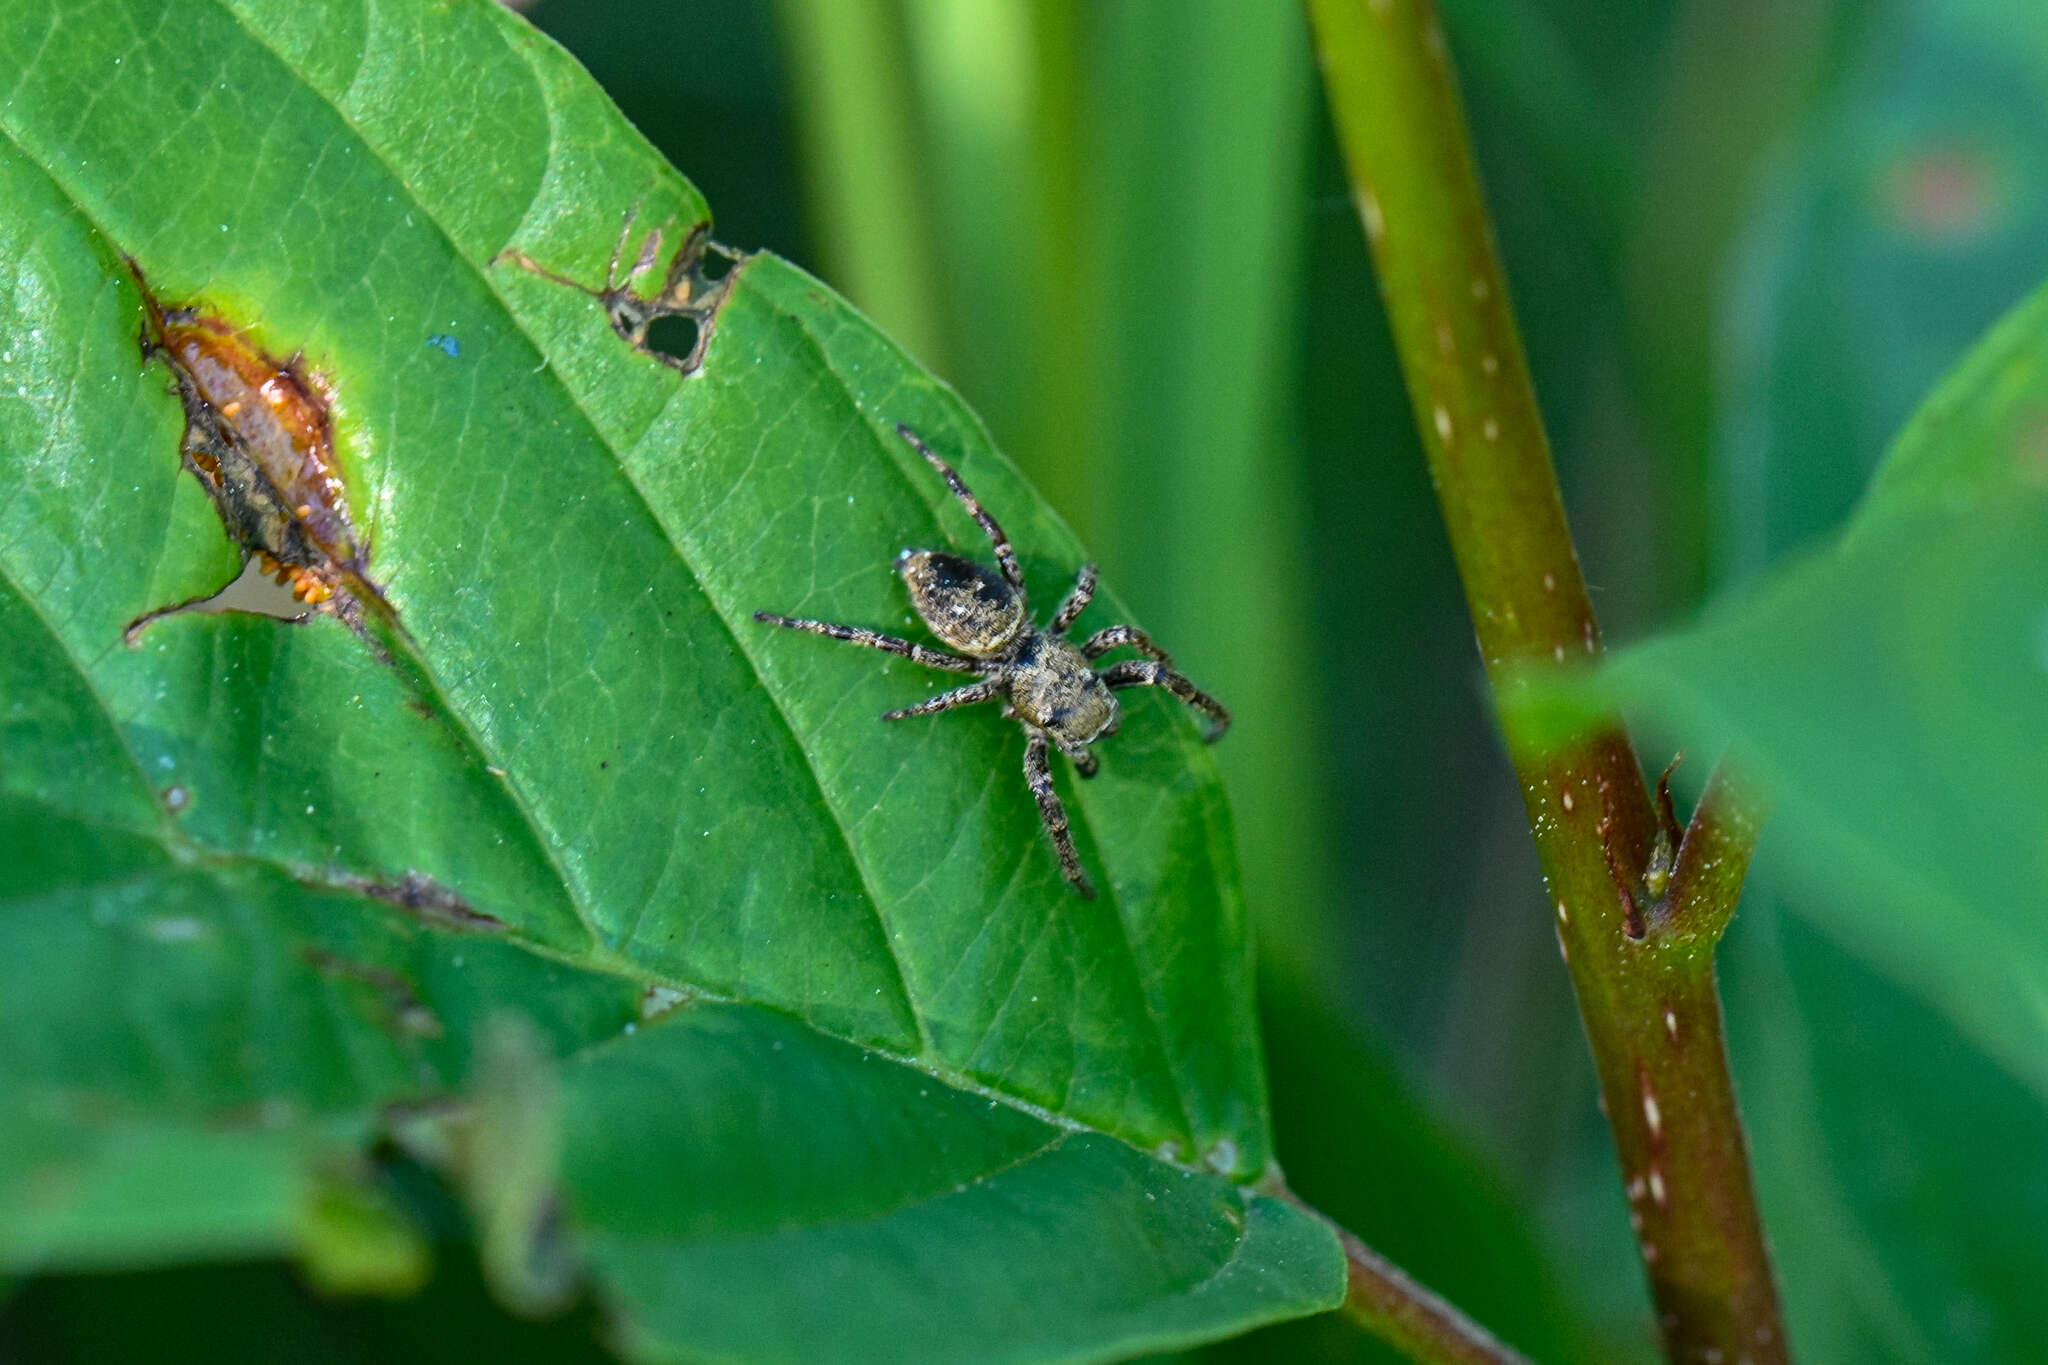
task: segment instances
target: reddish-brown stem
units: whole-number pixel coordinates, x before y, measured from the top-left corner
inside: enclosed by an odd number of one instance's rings
[[[1345,1251],[1347,1266],[1347,1293],[1340,1311],[1366,1331],[1416,1360],[1434,1365],[1528,1365],[1525,1359],[1344,1229],[1331,1224]],[[1300,1204],[1290,1191],[1281,1190],[1281,1196]]]
[[[1596,716],[1568,741],[1537,733],[1507,709],[1501,716],[1594,1059],[1668,1359],[1779,1362],[1788,1359],[1726,1054],[1713,968],[1713,940],[1731,907],[1756,826],[1711,803],[1675,851],[1618,716]],[[1325,83],[1482,654],[1498,700],[1517,680],[1597,657],[1601,640],[1573,545],[1479,186],[1441,27],[1432,0],[1308,0]]]

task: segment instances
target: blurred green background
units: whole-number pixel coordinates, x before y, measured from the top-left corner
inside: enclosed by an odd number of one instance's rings
[[[1459,592],[1295,5],[1231,0],[539,0],[529,16],[574,52],[715,207],[722,242],[784,253],[838,286],[960,390],[1088,543],[1140,620],[1239,715],[1224,762],[1256,924],[1279,1150],[1293,1187],[1540,1359],[1652,1359],[1646,1294],[1517,793],[1491,727]],[[1846,515],[1888,439],[1946,365],[2048,272],[2048,11],[2028,0],[1442,0],[1489,195],[1586,569],[1610,640],[1637,639],[1827,534]],[[2048,1120],[2032,1093],[1797,917],[1772,885],[1769,843],[1722,960],[1732,1045],[1796,1350],[1804,1360],[2009,1361],[2047,1339]],[[585,1318],[529,1329],[501,1317],[456,1247],[418,1303],[325,1305],[276,1266],[30,1281],[0,1307],[0,1361],[275,1360],[600,1359]],[[1216,1359],[1386,1359],[1342,1328],[1311,1322],[1208,1352]],[[230,1333],[200,1304],[262,1304]]]

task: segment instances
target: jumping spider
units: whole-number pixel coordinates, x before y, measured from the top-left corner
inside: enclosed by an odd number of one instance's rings
[[[1173,669],[1170,656],[1134,626],[1113,625],[1099,631],[1078,647],[1064,638],[1096,591],[1095,564],[1083,564],[1072,589],[1044,628],[1031,624],[1024,577],[1007,536],[950,465],[904,424],[896,432],[930,463],[989,538],[1001,573],[949,552],[904,549],[894,562],[918,615],[941,641],[961,653],[944,652],[864,628],[756,611],[755,620],[882,650],[936,669],[978,675],[980,680],[883,715],[889,722],[1001,698],[1004,716],[1020,721],[1026,734],[1024,771],[1066,880],[1085,898],[1096,894],[1081,866],[1048,765],[1049,746],[1059,747],[1083,779],[1096,775],[1098,762],[1088,746],[1117,730],[1121,716],[1115,690],[1135,686],[1159,686],[1211,717],[1206,740],[1218,741],[1231,723],[1228,710]],[[1091,662],[1118,646],[1131,646],[1148,657],[1095,669]]]

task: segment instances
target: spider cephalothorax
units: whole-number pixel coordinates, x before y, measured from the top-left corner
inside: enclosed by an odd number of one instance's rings
[[[1116,731],[1120,718],[1117,689],[1157,685],[1210,716],[1208,742],[1218,740],[1230,725],[1229,711],[1173,669],[1170,657],[1137,628],[1121,624],[1101,629],[1079,646],[1064,638],[1096,590],[1096,567],[1083,565],[1069,594],[1043,628],[1032,624],[1024,578],[1008,538],[955,471],[906,425],[896,431],[933,466],[990,539],[1000,572],[946,551],[904,549],[895,562],[918,615],[953,654],[867,629],[756,611],[756,620],[888,651],[930,667],[979,676],[976,681],[882,716],[897,721],[1000,698],[1005,716],[1018,720],[1026,730],[1025,773],[1066,880],[1084,897],[1096,894],[1080,864],[1048,764],[1050,746],[1060,748],[1083,778],[1094,776],[1099,765],[1088,745]],[[1095,668],[1093,661],[1110,650],[1126,644],[1148,657]]]

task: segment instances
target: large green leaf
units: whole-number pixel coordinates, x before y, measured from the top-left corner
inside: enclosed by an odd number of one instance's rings
[[[1860,512],[1836,546],[1783,572],[1760,591],[1711,613],[1695,628],[1626,652],[1614,666],[1613,682],[1669,721],[1688,744],[1737,739],[1741,756],[1781,801],[1765,853],[1802,890],[1797,901],[1852,950],[1940,1009],[2038,1094],[2048,1096],[2048,814],[2048,771],[2036,760],[2048,744],[2048,356],[2048,294],[2039,294],[2015,311],[1947,378],[1897,442]]]
[[[1021,735],[989,710],[885,728],[874,717],[946,681],[900,662],[755,625],[756,607],[909,627],[889,561],[902,543],[975,545],[973,526],[892,428],[908,421],[956,458],[1014,535],[1045,607],[1082,556],[954,397],[816,281],[766,255],[736,268],[701,370],[686,376],[630,349],[590,296],[502,259],[507,249],[597,286],[625,222],[674,248],[705,208],[561,53],[492,3],[50,2],[0,10],[0,338],[0,794],[0,1096],[0,1265],[96,1265],[296,1247],[342,1281],[400,1277],[413,1253],[348,1156],[402,1112],[468,1115],[399,1126],[469,1191],[502,1290],[536,1308],[563,1290],[551,1208],[642,1354],[769,1358],[1088,1358],[1204,1337],[1334,1304],[1343,1266],[1324,1227],[1247,1187],[1271,1162],[1242,911],[1222,794],[1195,728],[1164,695],[1138,694],[1093,783],[1064,785],[1102,900],[1066,892],[1021,779]],[[123,253],[172,301],[202,300],[328,377],[353,504],[404,632],[390,667],[333,622],[184,614],[122,649],[121,625],[143,609],[213,588],[234,562],[213,511],[178,467],[179,406],[134,345],[142,308]],[[1083,626],[1117,617],[1107,594]]]

